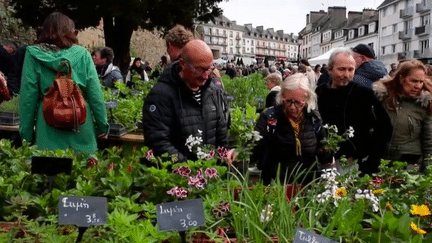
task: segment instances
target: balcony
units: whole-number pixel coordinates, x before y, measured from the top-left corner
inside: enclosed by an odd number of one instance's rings
[[[417,13],[421,13],[429,11],[431,9],[431,5],[430,0],[426,0],[425,3],[420,3],[416,4],[416,11]]]
[[[240,40],[242,38],[240,36],[236,36],[236,40]]]
[[[426,58],[430,58],[432,57],[432,53],[431,49],[424,49],[423,52],[420,50],[414,50],[414,58],[419,59]]]
[[[416,27],[415,30],[415,35],[426,35],[431,34],[431,25],[425,25],[427,26]]]
[[[400,12],[400,18],[408,18],[413,16],[413,7],[409,7],[405,9],[401,9]]]
[[[412,31],[413,33],[412,29],[408,29],[410,30],[400,31],[399,34],[399,39],[402,40],[407,40],[412,38]]]

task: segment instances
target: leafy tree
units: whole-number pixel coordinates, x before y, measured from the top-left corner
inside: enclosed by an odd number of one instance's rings
[[[2,6],[0,0],[0,26],[2,26],[0,29],[0,39],[12,41],[22,44],[29,44],[33,43],[36,35],[34,30],[31,28],[25,28],[22,23],[21,20],[13,17],[14,12],[13,9],[7,6]]]
[[[139,27],[150,30],[156,29],[165,30],[170,28],[176,24],[181,24],[188,28],[192,29],[194,21],[201,21],[206,22],[221,14],[222,10],[216,5],[223,0],[108,0],[5,0],[10,2],[11,6],[16,10],[16,17],[21,18],[24,23],[35,27],[42,24],[45,18],[54,11],[60,11],[74,20],[77,29],[82,29],[87,27],[99,25],[100,20],[103,19],[105,40],[106,46],[113,48],[115,55],[114,63],[124,71],[126,70],[130,61],[130,42],[133,31]]]

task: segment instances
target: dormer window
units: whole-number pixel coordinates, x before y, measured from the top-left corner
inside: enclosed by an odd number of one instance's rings
[[[362,28],[361,26],[358,30],[359,32],[359,36],[363,36],[365,33],[364,34],[365,28],[363,25]]]
[[[350,30],[349,33],[349,39],[355,38],[354,37],[354,30]]]
[[[371,33],[375,32],[375,22],[369,24],[368,32]]]

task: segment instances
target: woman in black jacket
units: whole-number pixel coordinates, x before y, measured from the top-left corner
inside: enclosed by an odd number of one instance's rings
[[[308,82],[308,78],[302,74],[296,74],[289,77],[283,82],[280,93],[277,97],[277,105],[268,109],[262,113],[257,123],[256,129],[263,137],[254,150],[254,158],[258,159],[258,168],[262,170],[262,177],[264,184],[269,184],[277,175],[278,165],[281,168],[280,173],[281,182],[285,182],[291,183],[296,182],[306,184],[312,180],[316,171],[315,161],[318,151],[321,147],[320,142],[325,134],[322,128],[320,115],[316,110],[316,95],[309,87]]]

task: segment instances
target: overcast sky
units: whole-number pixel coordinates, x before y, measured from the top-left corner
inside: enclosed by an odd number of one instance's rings
[[[237,21],[237,24],[243,25],[245,24],[252,23],[253,27],[263,25],[265,29],[270,28],[277,30],[283,29],[285,34],[293,32],[296,35],[306,26],[306,15],[311,11],[327,10],[329,6],[345,6],[347,11],[361,11],[365,8],[372,8],[376,9],[384,0],[228,0],[230,1],[220,3],[219,6],[223,9],[223,13],[228,19]]]

